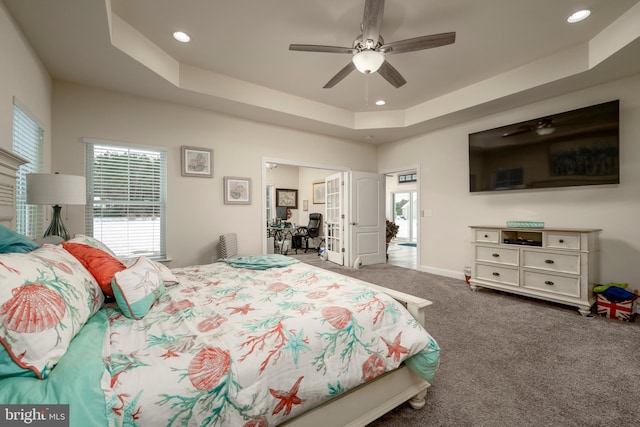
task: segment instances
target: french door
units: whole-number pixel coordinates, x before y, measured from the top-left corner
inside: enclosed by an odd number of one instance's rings
[[[386,226],[384,212],[385,182],[383,176],[375,173],[361,172],[341,172],[325,178],[326,198],[324,227],[327,256],[328,260],[343,265],[353,266],[357,258],[362,265],[381,263],[385,262],[385,232]]]
[[[343,173],[336,173],[325,178],[325,218],[324,222],[325,248],[328,260],[340,265],[344,265],[344,225],[343,202]]]

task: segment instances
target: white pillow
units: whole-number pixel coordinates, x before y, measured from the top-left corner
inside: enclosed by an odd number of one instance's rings
[[[96,281],[77,259],[59,246],[46,245],[27,254],[12,253],[0,255],[0,378],[14,375],[33,376],[44,379],[66,351],[71,341],[90,317],[98,311],[104,302],[104,297]]]

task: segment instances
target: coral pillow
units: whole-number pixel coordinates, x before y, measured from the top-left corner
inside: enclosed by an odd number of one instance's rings
[[[84,266],[94,277],[105,295],[109,297],[114,296],[111,284],[112,279],[116,273],[125,269],[125,265],[116,258],[100,249],[83,244],[63,242],[61,246],[81,262]]]
[[[73,238],[67,241],[69,243],[78,243],[82,244],[102,250],[112,256],[116,258],[116,254],[105,244],[101,241],[91,236],[80,234],[75,234]]]

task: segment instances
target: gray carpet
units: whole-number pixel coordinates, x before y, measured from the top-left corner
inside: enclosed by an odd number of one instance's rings
[[[428,330],[441,345],[441,364],[423,410],[416,411],[405,403],[373,423],[371,427],[398,426],[640,426],[640,320],[630,323],[600,317],[584,318],[574,308],[484,289],[473,293],[463,281],[383,264],[356,269],[341,267],[310,254],[298,256],[303,261],[373,283],[410,293],[434,301],[427,313]]]

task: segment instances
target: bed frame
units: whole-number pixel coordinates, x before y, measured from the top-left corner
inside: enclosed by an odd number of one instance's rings
[[[401,365],[398,369],[383,375],[365,384],[339,396],[282,424],[289,427],[330,426],[364,426],[406,401],[415,409],[420,409],[425,405],[426,394],[430,384],[405,366]],[[15,188],[16,172],[19,166],[27,162],[24,159],[0,147],[0,223],[12,229],[15,229]],[[370,285],[376,289],[385,293],[402,303],[421,325],[425,326],[425,310],[432,302],[408,294],[375,285]]]

